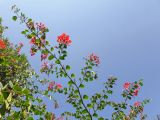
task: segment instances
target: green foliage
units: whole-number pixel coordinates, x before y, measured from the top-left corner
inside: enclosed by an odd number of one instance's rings
[[[34,118],[35,117],[50,120],[52,119],[53,114],[46,111],[46,105],[42,104],[43,99],[42,101],[41,97],[43,94],[37,85],[36,85],[38,81],[37,75],[30,66],[29,62],[24,54],[19,54],[17,50],[21,48],[18,45],[14,46],[10,43],[8,39],[4,38],[3,35],[4,29],[2,29],[1,34],[1,39],[5,42],[6,46],[6,48],[4,49],[0,49],[0,119],[5,120],[33,120]],[[4,28],[1,23],[0,21],[0,28]],[[15,15],[13,18],[15,21],[17,18]]]

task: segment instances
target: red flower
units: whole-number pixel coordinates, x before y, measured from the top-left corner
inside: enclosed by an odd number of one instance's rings
[[[92,53],[89,57],[89,60],[97,64],[100,64],[100,60],[98,56]]]
[[[62,85],[60,84],[58,84],[56,85],[57,89],[61,89],[62,87]]]
[[[41,54],[41,61],[46,59],[48,56],[48,54]]]
[[[137,96],[139,91],[137,90],[139,89],[135,89],[133,93],[134,96]]]
[[[44,24],[40,22],[41,23],[36,23],[37,28],[41,31],[43,32],[46,28],[45,24]]]
[[[51,82],[50,82],[48,86],[48,90],[53,90],[53,88],[55,84],[55,82],[53,81]]]
[[[123,88],[126,90],[128,90],[131,84],[130,82],[126,82],[125,84],[124,82]]]
[[[60,45],[61,44],[70,45],[72,42],[69,37],[69,36],[64,33],[62,35],[58,36],[57,41]]]
[[[134,103],[135,108],[136,107],[139,107],[141,104],[142,103],[138,101]]]
[[[35,44],[36,40],[36,38],[34,37],[32,37],[30,43],[31,44]]]
[[[4,41],[0,39],[0,49],[5,49],[6,47],[6,45]]]

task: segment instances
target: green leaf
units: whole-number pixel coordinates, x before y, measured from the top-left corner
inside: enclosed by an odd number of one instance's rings
[[[3,87],[3,85],[0,81],[0,91]]]
[[[109,97],[106,95],[104,95],[104,98],[107,99]]]
[[[72,68],[68,65],[66,65],[66,70],[70,70]]]
[[[50,50],[53,51],[54,49],[54,47],[51,47]]]
[[[69,86],[73,84],[74,83],[70,80],[68,83]]]
[[[89,108],[93,108],[93,107],[91,104],[87,104],[88,109]]]
[[[75,74],[72,73],[71,76],[73,78],[75,78]]]
[[[50,60],[54,59],[54,55],[50,55],[48,58],[48,60]]]
[[[82,84],[79,85],[80,88],[84,88],[85,86]]]
[[[142,86],[143,86],[143,80],[139,80],[139,85]]]
[[[83,95],[83,99],[86,100],[88,100],[89,97],[87,95]]]
[[[101,117],[99,118],[97,119],[99,120],[103,120],[105,119]]]
[[[9,84],[12,89],[13,85],[12,81],[9,81]]]
[[[82,114],[86,114],[87,112],[87,110],[85,108],[82,112]]]
[[[98,114],[96,113],[93,114],[94,117],[98,117]]]
[[[56,64],[60,64],[60,60],[57,59],[55,62]]]
[[[34,118],[32,117],[30,117],[26,120],[34,120]]]
[[[12,18],[15,22],[17,20],[17,16],[13,16]]]
[[[5,100],[5,104],[7,111],[9,109],[9,105],[7,101],[8,100]]]
[[[23,31],[20,33],[25,35],[26,33],[26,31]]]
[[[8,102],[11,102],[12,98],[12,93],[10,93],[7,99]]]
[[[60,56],[59,58],[60,60],[64,60],[65,58],[65,56]]]
[[[108,94],[112,94],[113,93],[112,90],[108,90],[107,92]]]

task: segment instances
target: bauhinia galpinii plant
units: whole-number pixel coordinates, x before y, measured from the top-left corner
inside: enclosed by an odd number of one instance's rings
[[[57,78],[66,78],[68,81],[68,86],[63,86],[60,84],[56,84],[55,81],[50,81],[48,84],[48,88],[45,92],[53,93],[58,92],[58,93],[66,95],[66,102],[72,105],[75,111],[64,110],[66,111],[61,116],[67,116],[65,115],[71,116],[72,119],[87,120],[109,120],[100,114],[102,110],[106,110],[107,105],[113,108],[113,112],[110,118],[113,120],[134,120],[138,118],[143,120],[147,117],[143,113],[144,105],[150,101],[147,99],[141,102],[137,101],[132,105],[128,103],[132,98],[137,96],[143,84],[142,80],[136,81],[132,83],[128,82],[124,83],[123,88],[122,96],[124,99],[124,101],[117,102],[110,100],[110,96],[111,96],[113,92],[113,88],[117,81],[117,77],[109,77],[104,84],[104,89],[100,92],[92,95],[88,95],[81,91],[86,87],[89,82],[93,82],[94,80],[98,79],[98,74],[94,71],[100,63],[100,58],[96,55],[92,53],[83,60],[85,60],[85,64],[80,70],[81,77],[77,77],[76,74],[71,72],[71,68],[69,64],[63,64],[68,55],[67,48],[73,43],[69,36],[65,32],[57,37],[57,45],[50,44],[46,37],[49,30],[43,23],[38,23],[27,17],[22,13],[20,11],[16,6],[13,6],[12,9],[16,15],[12,17],[14,21],[18,20],[26,25],[26,29],[23,30],[22,33],[29,41],[31,47],[30,52],[32,57],[38,52],[41,54],[42,68],[40,69],[41,73],[44,73],[48,75],[54,74]],[[106,113],[107,115],[107,110]]]

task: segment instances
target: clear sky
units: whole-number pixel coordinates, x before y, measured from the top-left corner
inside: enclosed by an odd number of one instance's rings
[[[49,27],[50,31],[48,38],[55,45],[56,37],[63,32],[65,32],[70,35],[73,42],[69,49],[69,56],[68,61],[73,67],[73,71],[79,72],[79,67],[83,66],[83,57],[93,52],[101,57],[101,62],[100,66],[97,70],[100,75],[100,79],[88,87],[89,91],[100,91],[102,86],[101,84],[106,80],[109,75],[113,75],[119,78],[119,80],[115,89],[116,95],[114,98],[118,101],[122,99],[116,96],[121,93],[122,89],[122,84],[126,81],[132,82],[140,79],[144,79],[144,86],[140,92],[138,97],[133,99],[133,101],[142,100],[145,98],[150,98],[152,99],[151,103],[146,106],[145,111],[149,116],[147,120],[155,120],[156,114],[160,114],[160,75],[160,0],[11,0],[0,0],[0,16],[2,16],[6,25],[10,28],[6,33],[7,37],[11,39],[12,42],[17,43],[22,40],[27,45],[28,41],[21,35],[19,35],[24,26],[12,21],[11,18],[13,14],[10,9],[12,5],[16,4],[26,15],[34,19],[34,20],[43,22]],[[38,58],[33,59],[29,56],[28,47],[26,45],[23,52],[27,52],[29,59],[34,68],[39,67],[41,62],[37,62]],[[62,109],[68,109],[60,98]],[[63,80],[60,81],[63,85]],[[105,111],[103,114],[107,114]]]

